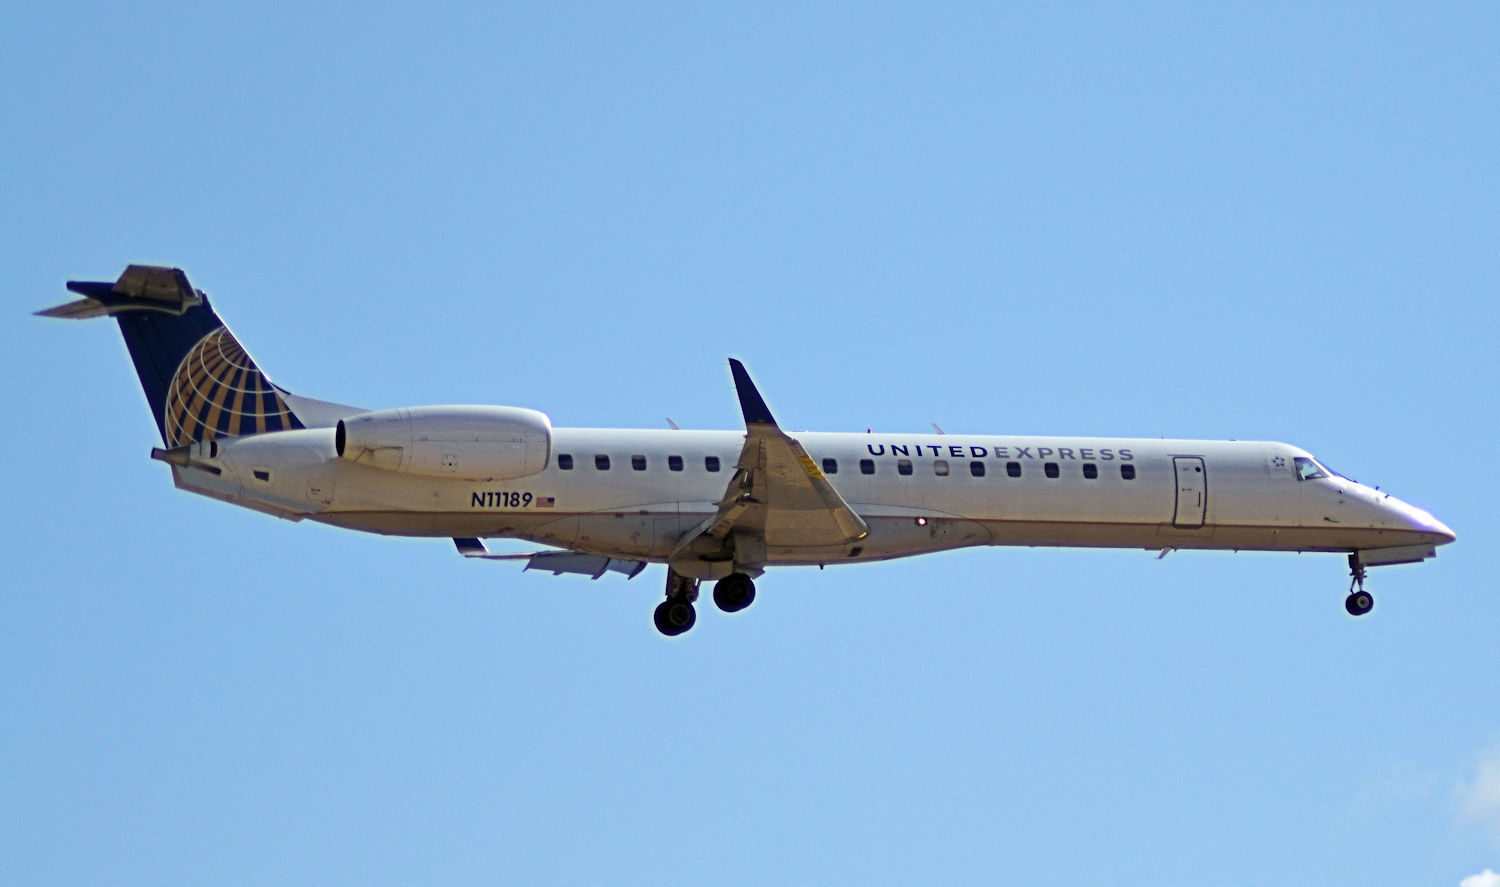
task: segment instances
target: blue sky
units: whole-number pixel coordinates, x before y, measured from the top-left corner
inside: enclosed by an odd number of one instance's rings
[[[0,254],[9,278],[3,360],[13,446],[2,518],[8,567],[0,634],[0,878],[4,883],[1024,883],[1455,884],[1500,866],[1500,608],[1492,577],[1497,307],[1500,290],[1500,8],[1494,4],[946,5],[574,6],[100,3],[11,8],[0,60]],[[183,266],[275,381],[299,393],[373,407],[480,401],[541,408],[559,425],[737,427],[726,355],[743,358],[786,427],[1285,439],[1440,516],[1460,538],[1428,564],[1373,570],[1374,614],[1345,616],[1346,567],[1336,556],[988,549],[847,569],[772,571],[754,607],[734,618],[705,609],[693,633],[667,642],[650,627],[662,573],[594,582],[460,560],[445,541],[394,540],[278,521],[173,490],[125,351],[112,325],[48,322],[27,313],[65,300],[65,279],[112,279],[130,261]]]

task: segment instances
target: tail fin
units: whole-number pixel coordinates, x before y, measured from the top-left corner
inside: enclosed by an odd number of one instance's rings
[[[286,393],[271,383],[212,309],[205,294],[191,286],[181,269],[130,264],[115,283],[68,281],[67,289],[85,298],[37,313],[42,316],[79,319],[110,315],[116,317],[165,444],[172,448],[196,441],[304,427],[282,396]]]

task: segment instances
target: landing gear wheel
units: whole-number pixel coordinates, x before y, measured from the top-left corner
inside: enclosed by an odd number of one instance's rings
[[[738,612],[748,607],[755,600],[755,585],[750,577],[742,573],[733,573],[718,581],[715,585],[713,596],[714,602],[723,612],[730,613]]]
[[[668,599],[658,606],[654,613],[654,621],[657,629],[664,635],[674,637],[682,634],[692,628],[696,621],[696,611],[693,605],[685,600]]]
[[[1367,592],[1360,590],[1352,593],[1346,598],[1345,605],[1346,611],[1353,616],[1360,616],[1369,612],[1373,607],[1373,596]]]

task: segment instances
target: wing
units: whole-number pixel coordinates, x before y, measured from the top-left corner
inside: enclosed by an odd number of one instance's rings
[[[453,541],[459,553],[467,558],[494,560],[526,560],[525,570],[542,569],[557,575],[567,573],[587,575],[596,580],[609,571],[621,573],[632,579],[646,567],[645,561],[612,558],[567,550],[554,550],[515,554],[499,554],[489,552],[480,539],[455,537]]]
[[[753,553],[768,546],[787,547],[842,545],[866,537],[869,527],[836,491],[799,442],[780,429],[742,363],[731,358],[730,364],[747,429],[745,441],[733,476],[715,514],[680,540],[674,555],[706,536],[720,541],[735,536],[735,562],[752,566],[757,559]]]

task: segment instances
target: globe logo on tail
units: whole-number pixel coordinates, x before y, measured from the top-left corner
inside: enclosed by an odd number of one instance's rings
[[[219,327],[206,335],[193,346],[179,364],[167,391],[164,424],[168,446],[175,446],[222,437],[254,434],[301,427],[276,388],[271,384],[227,328]]]

